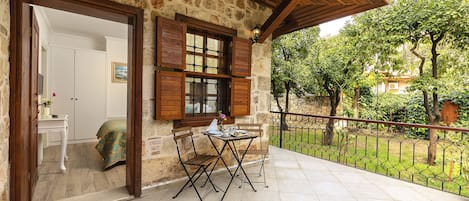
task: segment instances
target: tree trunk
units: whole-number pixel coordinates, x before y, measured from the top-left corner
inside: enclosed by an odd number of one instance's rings
[[[354,114],[353,115],[354,118],[359,118],[359,103],[360,91],[360,87],[359,89],[358,87],[354,89],[353,107]]]
[[[278,108],[281,113],[281,118],[280,118],[282,121],[280,126],[282,130],[288,130],[288,126],[287,126],[285,118],[287,116],[283,113],[285,112],[282,107],[279,100],[280,95],[278,94],[277,93],[277,87],[274,81],[271,81],[272,88],[274,97],[275,100]]]
[[[289,96],[291,88],[291,86],[290,81],[286,81],[288,82],[284,82],[285,90],[286,90],[285,101],[285,111],[283,112],[288,113],[289,111]],[[282,130],[289,130],[289,127],[286,121],[286,116],[287,115],[283,114],[284,115],[282,119],[283,119],[283,122],[281,123],[282,127]]]
[[[432,42],[431,52],[432,56],[431,60],[432,64],[432,76],[434,79],[438,79],[438,66],[437,59],[438,55],[437,50],[438,43],[441,41],[444,36],[444,32],[435,39],[435,34],[430,34],[430,38]],[[437,148],[437,130],[431,128],[429,133],[430,137],[430,141],[429,143],[427,163],[430,165],[435,165],[436,156]],[[433,125],[438,125],[440,120],[441,113],[440,113],[438,97],[437,89],[435,88],[432,93],[433,103],[433,115],[431,115],[431,112],[427,112],[427,114],[430,113],[429,118],[429,122]]]
[[[279,99],[279,94],[277,94],[277,87],[275,81],[272,80],[271,82],[273,95],[276,102],[277,106],[279,110],[279,111],[283,111],[283,109],[280,104]]]
[[[437,130],[435,129],[430,129],[429,131],[430,139],[429,139],[430,141],[428,149],[427,162],[428,165],[435,165],[436,156],[437,148]],[[438,123],[439,122],[436,121],[432,122],[432,125],[438,125]]]
[[[340,89],[337,88],[332,90],[327,90],[329,94],[330,104],[331,107],[330,110],[329,116],[336,116],[337,108],[338,104],[339,106],[340,98]],[[326,131],[325,135],[323,139],[323,145],[331,145],[333,140],[334,132],[334,119],[329,119],[326,125]]]

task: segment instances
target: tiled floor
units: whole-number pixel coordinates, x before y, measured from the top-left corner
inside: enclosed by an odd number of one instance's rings
[[[240,180],[235,180],[224,200],[229,201],[310,201],[402,201],[464,201],[469,199],[452,194],[401,181],[387,177],[311,157],[270,146],[270,160],[267,164],[266,172],[269,188],[264,188],[262,184],[254,184],[258,191],[253,193],[248,184],[239,189]],[[185,180],[143,191],[141,201],[191,201],[198,200],[193,189],[186,189],[175,199],[171,198],[183,184]],[[208,184],[205,188],[200,189],[205,200],[210,201],[220,200],[222,193],[211,192],[211,188]],[[215,183],[220,186],[226,186],[228,177],[226,172],[219,172],[213,176]],[[83,196],[81,200],[95,200],[90,197]],[[261,179],[254,175],[249,178],[255,180]],[[103,201],[106,196],[100,195],[99,201]],[[245,168],[252,171],[255,167]]]

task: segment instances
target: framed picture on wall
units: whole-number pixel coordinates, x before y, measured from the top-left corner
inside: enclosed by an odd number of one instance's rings
[[[128,68],[126,63],[114,62],[112,62],[112,75],[111,75],[113,84],[114,83],[125,83],[127,82]]]

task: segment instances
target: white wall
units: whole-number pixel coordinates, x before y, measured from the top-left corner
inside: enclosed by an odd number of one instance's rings
[[[111,79],[112,67],[112,62],[127,63],[127,40],[118,38],[110,37],[105,37],[106,43],[106,51],[107,55],[106,70],[107,96],[106,100],[107,104],[106,113],[108,119],[121,118],[125,118],[127,113],[127,83],[112,83]]]
[[[42,103],[43,99],[47,99],[49,93],[48,89],[49,87],[48,76],[50,75],[49,68],[48,52],[49,44],[49,37],[51,32],[51,28],[48,20],[43,11],[40,7],[33,7],[34,11],[38,23],[39,31],[39,42],[38,65],[38,72],[44,76],[43,85],[43,95],[38,95],[38,100],[39,104]],[[44,147],[48,146],[47,140],[48,134],[43,135],[39,135],[38,138],[39,141],[44,143],[43,139],[46,139]],[[42,107],[39,107],[40,116],[42,114]],[[44,48],[47,51],[43,51]]]
[[[49,41],[50,45],[52,45],[62,47],[67,47],[77,49],[83,49],[94,50],[105,51],[106,47],[105,46],[105,40],[100,38],[88,37],[81,36],[77,35],[66,34],[62,33],[52,32],[50,35]]]
[[[36,7],[34,7],[34,11],[36,15],[37,20],[39,27],[39,32],[40,40],[39,38],[40,45],[45,45],[47,46],[49,42],[49,35],[51,31],[50,28],[51,30],[49,23],[47,19],[44,15],[42,10],[40,8]]]
[[[51,32],[51,28],[47,18],[45,16],[43,10],[39,7],[34,7],[34,10],[38,24],[39,28],[39,41],[38,68],[38,72],[44,76],[44,81],[43,85],[44,89],[44,93],[41,97],[40,95],[38,101],[41,102],[42,97],[43,97],[47,98],[48,93],[47,89],[48,89],[47,77],[48,73],[48,67],[47,69],[48,63],[47,56],[48,55],[43,55],[43,51],[42,50],[43,48],[47,50],[48,49],[49,43],[49,36]]]

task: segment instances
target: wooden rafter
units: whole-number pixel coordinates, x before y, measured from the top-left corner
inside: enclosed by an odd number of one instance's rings
[[[261,5],[271,8],[275,8],[276,6],[275,2],[271,1],[257,0],[252,0],[255,2]]]
[[[323,6],[317,7],[313,6],[309,6],[296,9],[295,12],[291,13],[289,17],[284,20],[289,20],[289,23],[279,27],[274,31],[272,36],[274,40],[278,36],[288,33],[307,27],[315,26],[328,21],[347,16],[353,14],[361,12],[378,7],[386,5],[386,2],[383,1],[378,3],[372,4],[364,4],[352,6]],[[312,12],[316,15],[311,15]]]
[[[258,41],[260,43],[264,42],[274,31],[283,21],[294,9],[297,5],[299,1],[300,0],[285,0],[280,3],[280,5],[276,7],[272,14],[261,27],[261,31],[262,31]]]

